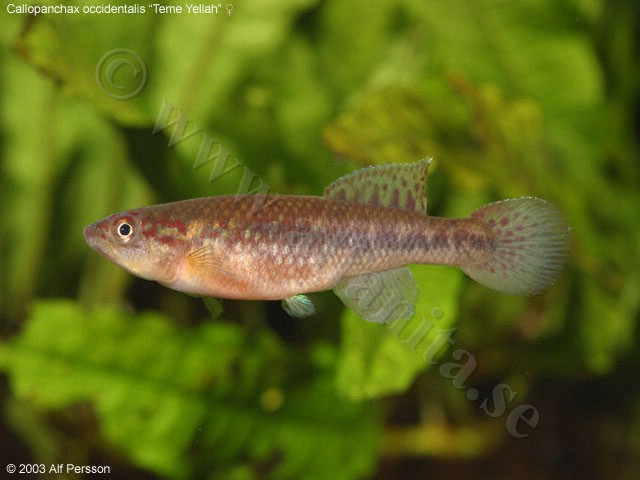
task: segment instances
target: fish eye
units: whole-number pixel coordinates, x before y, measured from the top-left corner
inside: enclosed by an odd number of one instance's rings
[[[133,225],[130,221],[126,219],[121,219],[116,225],[115,231],[118,237],[125,242],[130,240],[133,235],[134,231]]]
[[[118,231],[119,235],[122,236],[127,236],[131,233],[132,229],[130,225],[126,223],[123,223],[119,226]]]

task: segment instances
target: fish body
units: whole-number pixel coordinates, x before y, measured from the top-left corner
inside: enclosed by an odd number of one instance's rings
[[[528,197],[489,204],[463,220],[426,216],[426,178],[429,160],[419,162],[363,169],[336,181],[326,189],[324,196],[236,195],[202,198],[140,208],[113,215],[86,227],[83,235],[91,247],[137,276],[159,282],[171,288],[196,295],[253,300],[285,299],[287,311],[300,317],[314,310],[304,293],[333,289],[346,304],[369,321],[386,322],[394,317],[412,315],[417,289],[406,264],[434,264],[458,266],[470,276],[492,288],[509,293],[533,294],[549,286],[558,275],[567,252],[568,228],[559,212],[544,200]]]

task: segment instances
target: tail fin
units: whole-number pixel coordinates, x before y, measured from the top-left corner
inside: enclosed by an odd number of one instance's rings
[[[475,211],[470,217],[486,224],[495,235],[495,247],[489,260],[484,264],[463,268],[464,272],[473,279],[490,288],[506,293],[520,295],[533,295],[538,293],[552,285],[562,270],[569,248],[569,228],[562,214],[552,205],[541,199],[532,197],[525,197],[491,203]]]

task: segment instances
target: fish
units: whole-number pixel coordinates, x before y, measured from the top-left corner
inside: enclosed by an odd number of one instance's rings
[[[535,197],[524,197],[497,201],[481,207],[466,218],[446,218],[427,215],[427,176],[431,158],[415,162],[381,165],[361,169],[338,179],[327,187],[321,197],[269,194],[228,195],[198,198],[142,207],[111,215],[84,228],[84,237],[91,248],[136,276],[157,282],[169,288],[197,296],[247,300],[282,300],[283,307],[291,316],[304,317],[316,312],[307,294],[332,289],[342,302],[368,322],[385,323],[414,315],[419,292],[408,265],[415,264],[447,265],[460,268],[470,278],[491,289],[512,295],[535,295],[550,287],[561,273],[569,251],[570,228],[563,214],[549,202]]]

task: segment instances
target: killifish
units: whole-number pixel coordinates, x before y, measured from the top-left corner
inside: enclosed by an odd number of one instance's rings
[[[366,320],[382,323],[413,315],[418,290],[408,264],[435,264],[459,267],[470,277],[487,287],[509,294],[524,295],[536,294],[552,285],[562,270],[569,248],[569,227],[560,210],[540,198],[530,197],[503,200],[483,206],[466,218],[440,218],[426,215],[426,183],[430,158],[413,163],[385,165],[362,169],[340,178],[326,188],[323,196],[233,195],[199,198],[139,208],[112,215],[85,227],[83,236],[93,249],[135,275],[158,282],[172,289],[200,296],[253,300],[283,300],[283,306],[293,316],[307,316],[315,311],[306,293],[332,289],[344,303]]]

